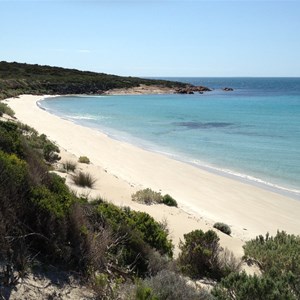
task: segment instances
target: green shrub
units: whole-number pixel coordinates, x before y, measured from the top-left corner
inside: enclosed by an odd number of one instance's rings
[[[265,237],[261,235],[252,240],[246,242],[244,249],[245,254],[244,258],[248,263],[255,264],[260,268],[261,274],[260,276],[255,275],[251,276],[244,273],[232,273],[228,276],[222,279],[221,283],[216,286],[212,292],[216,299],[226,300],[237,299],[244,299],[248,300],[257,299],[271,300],[276,299],[286,299],[293,300],[300,299],[300,237],[288,234],[283,231],[277,233],[275,237],[270,237],[268,233]]]
[[[167,194],[165,195],[164,195],[162,199],[162,203],[163,203],[168,206],[173,206],[177,207],[178,206],[177,201],[168,194]]]
[[[261,235],[257,237],[253,240],[247,241],[245,245],[243,246],[245,255],[245,259],[253,263],[257,264],[261,271],[265,273],[271,273],[280,276],[285,273],[285,274],[292,273],[300,277],[300,236],[296,236],[292,234],[288,234],[284,231],[278,231],[275,237],[270,236],[267,233],[265,237]]]
[[[146,242],[152,247],[158,251],[162,254],[166,254],[171,258],[173,254],[173,246],[171,240],[168,239],[168,233],[164,231],[159,223],[155,221],[153,217],[148,214],[144,212],[128,211],[127,215],[133,222],[135,228],[139,230],[142,234],[142,239]]]
[[[3,116],[1,115],[6,114],[12,117],[14,117],[15,113],[7,104],[0,102],[0,116]]]
[[[189,282],[179,274],[168,270],[163,270],[156,275],[151,277],[148,277],[143,280],[136,280],[135,285],[124,285],[119,288],[121,290],[120,294],[124,296],[122,299],[135,300],[191,300],[213,300],[213,298],[207,290],[201,287],[197,287]]]
[[[60,158],[58,154],[60,151],[58,147],[48,139],[46,135],[44,134],[39,135],[36,131],[28,126],[20,126],[20,123],[19,126],[20,131],[24,133],[23,139],[25,139],[31,148],[32,148],[36,149],[45,160],[47,162],[51,164],[56,162],[61,159]]]
[[[231,233],[231,230],[229,226],[227,224],[219,222],[218,222],[214,224],[213,227],[228,235],[232,234]]]
[[[43,147],[43,154],[46,161],[50,163],[53,163],[59,160],[61,159],[57,153],[61,152],[60,151],[58,147],[51,142],[50,141],[46,141]]]
[[[85,156],[80,156],[78,160],[79,163],[82,163],[89,164],[90,162],[89,158]]]
[[[147,189],[140,190],[136,192],[136,193],[132,195],[132,200],[138,202],[143,203],[148,205],[155,204],[160,204],[162,203],[169,206],[173,206],[177,207],[177,203],[176,200],[169,195],[167,194],[163,196],[160,192],[156,192],[149,188],[145,188]]]
[[[214,296],[216,300],[252,300],[256,299],[260,300],[295,300],[299,299],[295,293],[290,289],[289,285],[285,279],[272,278],[271,276],[266,276],[248,275],[244,272],[240,273],[231,273],[226,277],[221,280],[221,283],[217,284],[212,291],[212,295]]]
[[[85,173],[81,171],[79,173],[72,176],[73,182],[77,185],[82,187],[86,187],[93,188],[94,185],[96,181],[96,179],[92,177],[93,176],[88,173]]]
[[[66,161],[63,163],[63,167],[67,172],[72,171],[70,172],[74,172],[76,168],[76,163],[72,161],[68,161],[70,160]]]
[[[10,153],[14,153],[19,156],[23,158],[23,152],[21,140],[21,135],[16,124],[12,122],[6,122],[0,121],[0,150],[2,150],[5,152]]]
[[[28,170],[26,162],[20,159],[14,154],[7,154],[0,150],[0,196],[1,200],[0,203],[0,207],[8,207],[15,202],[21,206],[21,202],[24,198],[24,197],[28,192],[29,186],[28,174]]]
[[[196,230],[184,235],[185,242],[180,241],[179,247],[181,251],[179,255],[178,262],[180,266],[183,273],[193,278],[209,277],[214,278],[219,278],[220,274],[219,264],[219,260],[218,256],[221,249],[219,245],[219,238],[216,233],[212,229],[204,233],[202,230]]]
[[[165,299],[188,300],[207,300],[212,299],[208,291],[203,288],[197,288],[193,285],[189,284],[187,280],[177,273],[167,270],[163,270],[155,276],[148,278],[144,279],[144,284],[150,288],[155,296],[159,299]]]
[[[69,211],[69,210],[72,205],[76,200],[65,184],[64,179],[54,173],[50,173],[48,177],[47,182],[45,184],[34,187],[31,191],[31,201],[36,204],[40,207],[52,213],[57,217],[62,217],[66,215]]]
[[[149,205],[155,203],[161,203],[162,201],[162,197],[161,193],[157,192],[154,191],[149,188],[141,190],[140,190],[136,192],[136,193],[132,195],[132,200],[138,202],[143,203]]]
[[[139,282],[137,282],[135,288],[134,295],[131,295],[130,299],[141,300],[160,300],[154,294],[151,288],[147,286],[141,281]]]
[[[103,202],[101,203],[95,203],[96,207],[101,219],[113,229],[114,234],[121,236],[126,236],[126,238],[118,248],[121,254],[118,259],[119,263],[123,265],[129,265],[133,264],[136,272],[140,275],[147,274],[149,269],[149,265],[148,262],[152,251],[151,247],[155,249],[161,255],[166,255],[170,257],[172,256],[173,245],[168,238],[168,234],[162,229],[160,224],[154,220],[151,216],[146,213],[133,211],[128,208],[120,208],[110,203]]]

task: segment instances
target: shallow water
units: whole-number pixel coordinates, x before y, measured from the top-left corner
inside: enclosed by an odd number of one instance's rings
[[[215,89],[205,94],[183,95],[95,96],[62,97],[43,100],[39,105],[53,113],[82,125],[99,129],[115,139],[128,142],[143,148],[165,154],[174,158],[219,172],[232,175],[271,187],[273,186],[300,196],[300,78],[176,78],[176,80],[185,81],[195,84],[205,85]],[[223,92],[221,87],[234,87],[234,92]]]

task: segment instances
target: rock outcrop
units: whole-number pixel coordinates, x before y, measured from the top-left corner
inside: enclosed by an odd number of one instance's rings
[[[222,89],[224,90],[222,91],[233,91],[233,88],[226,87]]]
[[[193,93],[197,92],[201,94],[204,92],[213,91],[209,88],[204,86],[186,86],[188,87],[178,88],[175,91],[176,94],[195,94]]]

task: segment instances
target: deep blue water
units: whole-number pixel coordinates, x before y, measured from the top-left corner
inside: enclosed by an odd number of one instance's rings
[[[50,99],[40,102],[43,107],[51,112],[85,126],[96,128],[119,140],[125,141],[147,149],[165,154],[177,159],[224,174],[229,174],[271,187],[278,187],[283,191],[292,191],[300,197],[300,78],[171,78],[174,80],[183,81],[198,85],[205,85],[215,90],[204,94],[184,95],[105,96],[65,97]],[[223,92],[222,87],[234,87],[234,92]]]

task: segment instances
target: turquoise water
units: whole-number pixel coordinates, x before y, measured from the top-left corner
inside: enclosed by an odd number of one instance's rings
[[[229,176],[234,176],[267,187],[277,188],[281,191],[291,193],[297,198],[300,194],[300,79],[278,78],[175,78],[178,80],[205,85],[215,89],[211,92],[203,94],[185,95],[101,96],[94,96],[62,97],[41,101],[40,106],[53,113],[82,125],[99,129],[115,139],[128,142],[149,150],[159,152],[177,159]],[[225,86],[234,87],[234,92],[223,92],[220,88]]]

